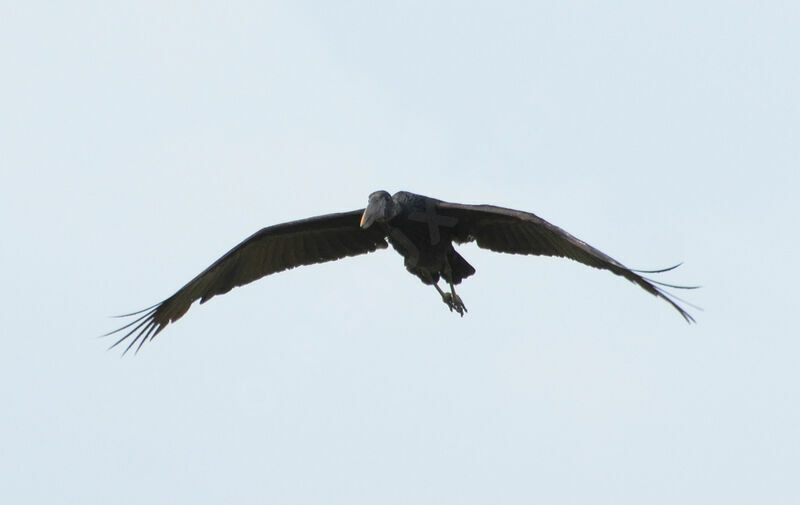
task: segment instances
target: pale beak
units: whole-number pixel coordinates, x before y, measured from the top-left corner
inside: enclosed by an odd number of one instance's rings
[[[360,227],[362,228],[366,227],[364,226],[366,219],[367,213],[366,208],[364,212],[362,215],[360,222]]]

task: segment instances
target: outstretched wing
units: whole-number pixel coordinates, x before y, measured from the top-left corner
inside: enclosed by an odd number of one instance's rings
[[[138,350],[146,340],[154,338],[168,324],[182,317],[198,298],[202,304],[215,296],[226,293],[235,287],[244,285],[270,274],[299,266],[325,262],[367,253],[388,247],[382,232],[377,226],[364,230],[359,227],[362,210],[319,216],[263,228],[236,246],[167,299],[149,308],[122,317],[138,315],[137,319],[107,335],[129,330],[110,347],[114,347],[133,336],[127,347],[125,353],[139,341]]]
[[[666,284],[643,277],[602,252],[554,225],[531,213],[488,205],[467,205],[439,201],[437,205],[443,215],[452,216],[458,220],[455,226],[456,242],[465,242],[476,241],[478,246],[498,252],[518,254],[529,254],[570,258],[592,267],[608,270],[629,280],[654,295],[668,301],[689,323],[694,322],[693,317],[675,302],[670,294],[664,291],[661,286],[683,289],[693,289],[697,286],[678,286]],[[658,273],[669,269],[641,273]]]

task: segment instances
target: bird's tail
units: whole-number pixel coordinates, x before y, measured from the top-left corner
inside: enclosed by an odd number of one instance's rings
[[[451,268],[452,274],[452,280],[453,284],[459,284],[464,279],[474,274],[476,271],[459,253],[452,249],[448,254],[447,258]]]

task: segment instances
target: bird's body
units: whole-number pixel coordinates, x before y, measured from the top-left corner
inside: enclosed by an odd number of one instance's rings
[[[457,285],[465,278],[476,272],[455,250],[452,243],[456,239],[453,219],[438,213],[437,209],[440,201],[412,193],[401,191],[391,197],[400,211],[396,216],[383,224],[387,240],[400,255],[404,257],[407,270],[419,278],[424,284],[433,284],[443,277],[447,281]]]
[[[642,277],[639,273],[659,273],[670,269],[646,272],[632,270],[582,241],[533,214],[489,205],[466,205],[447,202],[404,191],[391,195],[384,191],[376,191],[369,196],[368,206],[364,209],[315,217],[264,228],[243,241],[167,299],[154,306],[127,316],[140,315],[135,320],[110,334],[130,328],[112,347],[133,336],[125,352],[138,342],[137,351],[146,340],[151,340],[168,324],[182,317],[194,301],[205,302],[215,296],[270,274],[299,266],[325,262],[375,251],[391,245],[403,257],[406,268],[424,283],[435,287],[450,310],[463,316],[467,309],[453,287],[476,272],[452,245],[475,241],[481,247],[498,252],[566,257],[596,268],[606,269],[627,279],[668,302],[690,323],[694,319],[659,286],[687,288],[665,284]],[[451,291],[445,292],[438,285],[441,279],[448,284]]]

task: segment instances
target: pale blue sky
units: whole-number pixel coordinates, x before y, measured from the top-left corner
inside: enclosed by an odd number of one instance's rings
[[[2,351],[0,355],[0,502],[19,504],[253,503],[330,504],[620,504],[797,503],[800,468],[800,339],[796,321],[800,143],[800,5],[796,2],[352,2],[0,2],[0,216],[3,228]],[[95,337],[119,324],[106,316],[143,308],[168,296],[235,244],[264,225],[362,206],[375,189],[408,190],[452,201],[501,205],[535,212],[632,267],[655,268],[686,261],[664,281],[704,285],[685,297],[704,308],[691,327],[667,305],[617,277],[564,260],[498,255],[467,245],[459,250],[479,270],[459,291],[470,311],[462,320],[445,309],[435,292],[408,274],[393,251],[281,273],[194,308],[135,356],[122,358]]]

